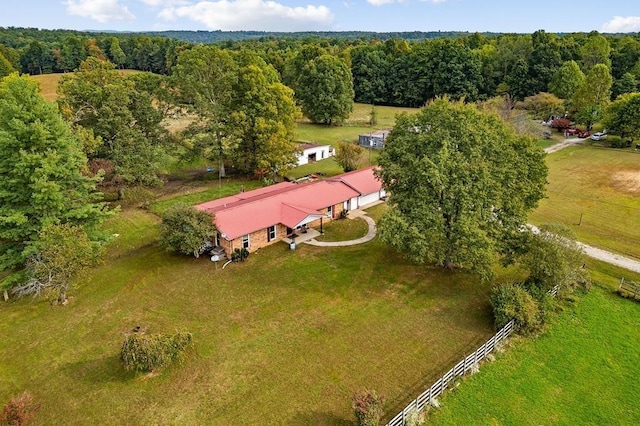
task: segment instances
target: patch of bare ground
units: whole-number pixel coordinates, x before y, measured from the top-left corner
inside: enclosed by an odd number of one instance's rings
[[[640,194],[640,171],[636,170],[623,170],[615,173],[612,177],[613,186],[619,190],[636,195]]]

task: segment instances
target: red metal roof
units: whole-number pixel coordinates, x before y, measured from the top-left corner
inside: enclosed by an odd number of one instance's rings
[[[321,210],[329,206],[338,204],[360,195],[380,191],[381,183],[374,178],[372,168],[362,170],[341,175],[331,179],[303,184],[297,184],[290,182],[285,182],[212,201],[195,206],[198,210],[202,210],[215,214],[216,226],[223,237],[229,240],[278,224],[293,228],[308,218],[322,216]],[[365,189],[370,191],[364,193],[359,189]]]
[[[373,172],[375,168],[374,165],[366,168],[350,172],[340,175],[334,177],[330,180],[338,180],[343,182],[358,192],[362,195],[369,194],[380,191],[381,187],[381,182],[374,177]]]

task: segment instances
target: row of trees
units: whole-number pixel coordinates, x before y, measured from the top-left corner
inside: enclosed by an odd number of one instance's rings
[[[134,69],[161,74],[169,74],[176,62],[177,56],[186,43],[174,39],[134,34],[92,34],[69,31],[39,31],[34,29],[0,28],[0,76],[7,75],[3,65],[6,60],[12,70],[33,75],[57,72],[68,72],[76,70],[84,60],[91,56],[110,61],[118,68]]]
[[[613,80],[613,96],[635,90],[640,79],[640,40],[638,36],[603,35],[596,32],[558,35],[540,30],[532,34],[507,34],[488,36],[479,33],[453,38],[436,38],[417,41],[396,38],[380,41],[375,38],[345,39],[338,32],[334,38],[302,38],[286,37],[220,42],[220,47],[231,50],[247,49],[256,52],[279,72],[282,80],[298,94],[299,89],[327,84],[325,79],[315,80],[329,69],[338,75],[336,58],[343,60],[351,72],[355,100],[359,102],[408,106],[422,106],[427,100],[443,94],[472,101],[507,94],[519,100],[540,92],[554,92],[563,99],[567,99],[556,71],[572,60],[585,75],[597,64],[607,65]],[[136,34],[87,34],[61,31],[53,32],[9,28],[0,30],[0,55],[17,70],[34,74],[46,72],[75,70],[88,55],[107,59],[119,67],[170,74],[180,52],[192,45],[174,39]],[[313,76],[308,82],[297,82],[291,79],[289,67],[293,61],[295,71],[306,65]],[[326,57],[314,64],[302,64],[325,54],[332,55],[333,59]],[[317,101],[317,97],[310,99],[301,92],[298,98]],[[314,121],[323,121],[321,116]]]

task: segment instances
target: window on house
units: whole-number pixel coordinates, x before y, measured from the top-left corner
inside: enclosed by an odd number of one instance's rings
[[[276,227],[275,225],[270,227],[267,230],[267,238],[268,242],[273,241],[276,237]]]
[[[332,218],[333,218],[333,207],[332,205],[327,208],[327,215]]]
[[[248,234],[243,236],[242,237],[242,247],[246,249],[249,249],[250,247],[250,239]]]

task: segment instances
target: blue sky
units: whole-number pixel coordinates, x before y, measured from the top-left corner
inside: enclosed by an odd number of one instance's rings
[[[636,0],[581,1],[553,0],[484,0],[271,0],[4,0],[0,14],[0,27],[14,26],[23,27],[134,31],[161,30],[253,30],[276,31],[340,31],[357,30],[387,32],[392,31],[436,31],[441,30],[509,32],[531,33],[541,28],[549,32],[588,32],[594,30],[602,32],[640,32],[640,2]]]

